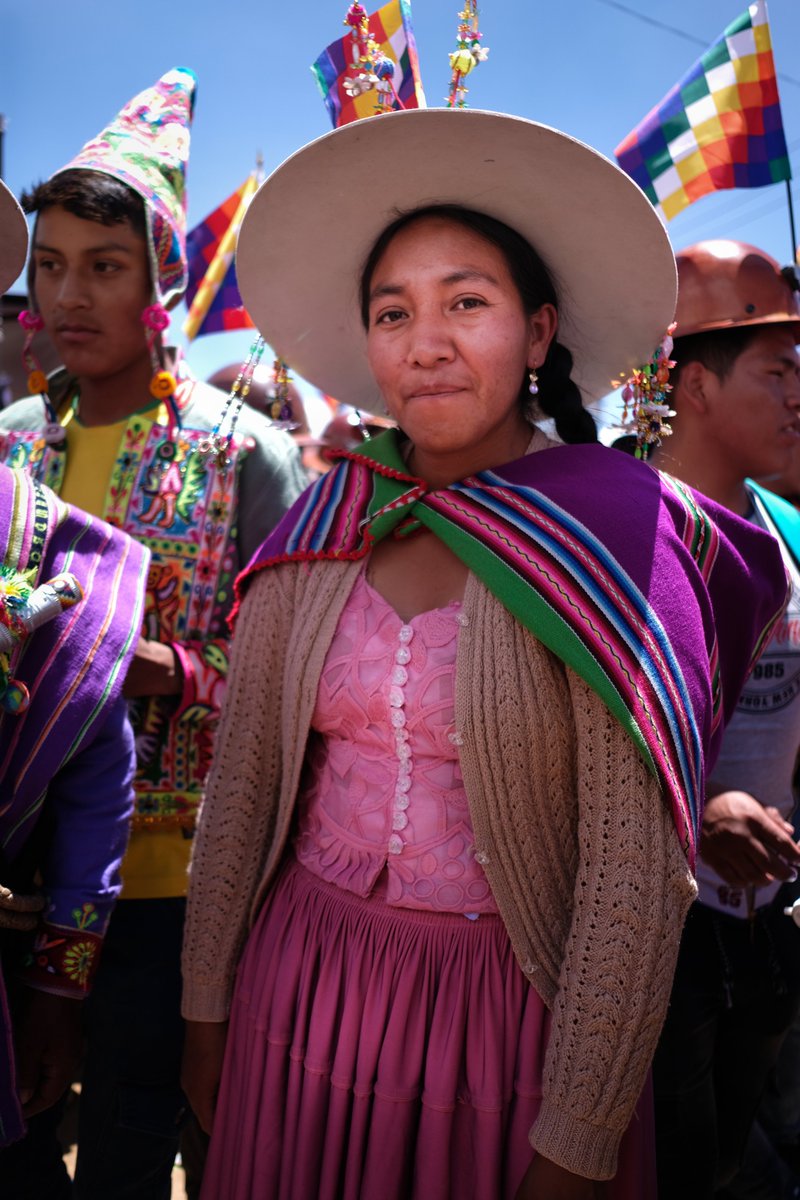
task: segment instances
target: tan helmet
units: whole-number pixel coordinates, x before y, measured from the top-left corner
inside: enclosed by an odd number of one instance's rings
[[[767,324],[793,323],[800,339],[800,308],[797,273],[794,267],[781,268],[778,262],[756,247],[739,241],[716,239],[699,242],[676,253],[679,280],[675,336],[680,337],[706,331]]]

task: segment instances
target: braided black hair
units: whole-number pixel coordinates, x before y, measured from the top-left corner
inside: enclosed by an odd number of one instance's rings
[[[597,429],[592,415],[583,405],[580,391],[571,377],[573,361],[570,351],[559,342],[553,341],[550,346],[545,361],[538,371],[539,385],[538,406],[546,416],[553,418],[557,434],[562,441],[568,443],[597,442]]]
[[[360,293],[361,318],[365,329],[369,329],[369,302],[371,282],[376,268],[391,241],[403,229],[422,218],[435,217],[454,222],[477,234],[499,250],[503,256],[526,313],[530,315],[549,302],[558,310],[558,298],[552,277],[542,259],[525,238],[503,222],[486,214],[457,205],[443,204],[426,206],[401,215],[382,232],[371,249],[361,274]],[[540,389],[537,398],[543,414],[554,419],[558,436],[565,442],[593,442],[597,440],[596,426],[591,415],[583,406],[579,390],[571,378],[572,356],[566,348],[555,342],[550,346],[545,362],[539,369]],[[520,385],[519,402],[527,413],[531,400],[527,374]]]

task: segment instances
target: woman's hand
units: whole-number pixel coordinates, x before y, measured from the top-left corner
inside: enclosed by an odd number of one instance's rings
[[[197,1120],[203,1130],[210,1135],[212,1131],[214,1116],[222,1069],[228,1027],[227,1022],[209,1022],[187,1021],[185,1036],[181,1077],[182,1087]]]
[[[515,1200],[599,1200],[605,1190],[602,1184],[582,1176],[577,1175],[538,1154],[534,1158],[517,1191]]]

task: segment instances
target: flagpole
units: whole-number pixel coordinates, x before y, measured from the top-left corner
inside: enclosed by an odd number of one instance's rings
[[[798,263],[798,246],[796,234],[792,196],[791,191],[790,180],[785,181],[786,186],[789,214],[791,239],[792,241],[792,263]]]

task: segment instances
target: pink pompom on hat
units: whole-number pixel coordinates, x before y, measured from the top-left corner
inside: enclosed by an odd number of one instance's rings
[[[187,285],[186,242],[186,177],[197,76],[190,69],[177,67],[164,74],[153,87],[144,90],[127,103],[107,127],[85,145],[76,157],[54,174],[77,169],[94,171],[117,178],[142,197],[146,209],[150,258],[155,298],[166,306],[181,297]]]

